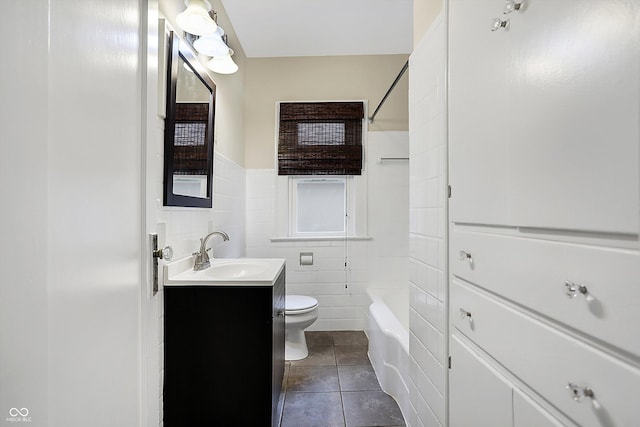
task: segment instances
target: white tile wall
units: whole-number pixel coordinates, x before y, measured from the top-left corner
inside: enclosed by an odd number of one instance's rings
[[[410,136],[410,244],[409,268],[410,282],[410,336],[411,376],[413,383],[410,387],[411,403],[416,413],[416,426],[429,426],[446,425],[447,361],[447,283],[447,196],[446,81],[446,27],[442,14],[414,50],[410,58],[409,92]]]
[[[209,231],[217,229],[225,231],[231,238],[228,242],[220,243],[214,248],[212,254],[217,257],[226,258],[241,257],[245,256],[246,232],[246,222],[245,218],[246,212],[246,169],[216,152],[214,160],[214,187],[213,214],[209,224]]]
[[[224,242],[217,238],[210,240],[212,249],[211,254],[215,257],[226,258],[244,256],[245,238],[245,198],[246,178],[245,169],[218,153],[214,154],[213,209],[170,207],[162,207],[157,210],[157,223],[164,224],[165,232],[164,241],[174,248],[174,259],[190,255],[199,248],[199,239],[215,229],[225,231],[230,237],[230,241]]]
[[[247,239],[246,254],[250,257],[281,257],[287,259],[287,293],[310,295],[318,299],[320,305],[318,321],[311,325],[310,330],[364,330],[368,300],[366,293],[367,287],[390,287],[408,281],[407,261],[409,252],[408,231],[408,161],[398,161],[380,163],[380,157],[408,157],[408,132],[371,132],[367,134],[365,169],[369,191],[367,199],[369,240],[301,241],[272,242],[271,238],[276,236],[276,203],[285,203],[278,200],[277,177],[275,169],[247,170],[247,194],[246,209]],[[299,252],[314,252],[314,266],[299,266]],[[348,260],[348,267],[345,271],[345,254]]]

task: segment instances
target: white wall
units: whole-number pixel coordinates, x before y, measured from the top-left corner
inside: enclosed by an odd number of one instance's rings
[[[447,426],[446,402],[447,388],[447,306],[448,302],[447,287],[447,128],[446,93],[446,24],[442,12],[416,47],[410,58],[409,107],[410,121],[410,344],[412,385],[410,390],[411,402],[417,414],[414,419],[407,420],[411,426]]]
[[[413,40],[414,48],[418,46],[418,45],[433,23],[443,9],[445,0],[413,0]]]
[[[407,55],[356,55],[351,56],[299,57],[273,58],[251,58],[247,61],[246,92],[247,100],[245,113],[246,119],[246,154],[245,167],[252,169],[272,168],[276,148],[274,141],[277,125],[275,120],[277,103],[283,101],[336,100],[368,100],[369,114],[371,114],[407,61]],[[373,123],[368,124],[368,131],[406,131],[408,127],[407,94],[407,79],[405,74],[388,97]]]
[[[221,230],[227,232],[230,237],[229,241],[223,242],[221,238],[214,237],[210,241],[211,253],[213,257],[227,258],[244,256],[245,236],[245,169],[216,152],[214,156],[214,173],[213,208],[209,209],[198,208],[162,207],[162,194],[157,194],[154,199],[156,206],[155,215],[151,220],[157,227],[162,241],[174,248],[174,259],[190,255],[199,249],[199,239],[205,237],[210,231]],[[163,165],[157,165],[161,171]]]
[[[369,132],[365,158],[365,166],[368,191],[368,239],[345,241],[341,239],[326,241],[270,241],[277,236],[276,217],[277,203],[287,203],[278,194],[276,170],[272,169],[247,169],[247,257],[281,257],[287,259],[287,293],[315,296],[320,303],[319,318],[309,330],[364,330],[368,299],[365,292],[368,287],[389,287],[406,282],[408,278],[406,261],[408,256],[408,162],[402,161],[379,163],[379,157],[407,157],[407,132],[399,131],[389,132]],[[314,266],[299,266],[299,252],[314,252]],[[344,267],[345,253],[349,263],[348,272]]]

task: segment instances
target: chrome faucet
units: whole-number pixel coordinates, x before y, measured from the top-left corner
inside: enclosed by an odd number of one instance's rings
[[[221,236],[225,242],[229,240],[228,234],[222,231],[215,231],[210,233],[205,237],[200,239],[201,244],[199,252],[195,252],[191,255],[194,255],[194,271],[199,271],[210,267],[210,259],[207,253],[208,249],[206,248],[208,241],[212,236],[217,235]]]

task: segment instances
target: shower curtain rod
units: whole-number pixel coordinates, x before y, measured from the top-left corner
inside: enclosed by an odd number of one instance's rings
[[[382,99],[374,112],[371,117],[368,118],[369,123],[373,123],[375,117],[389,95],[393,90],[400,79],[408,68],[409,64],[409,61],[407,61],[390,87]]]

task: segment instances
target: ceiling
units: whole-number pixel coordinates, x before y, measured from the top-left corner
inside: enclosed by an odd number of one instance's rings
[[[404,54],[411,54],[413,39],[413,0],[221,0],[247,57],[269,57]]]

